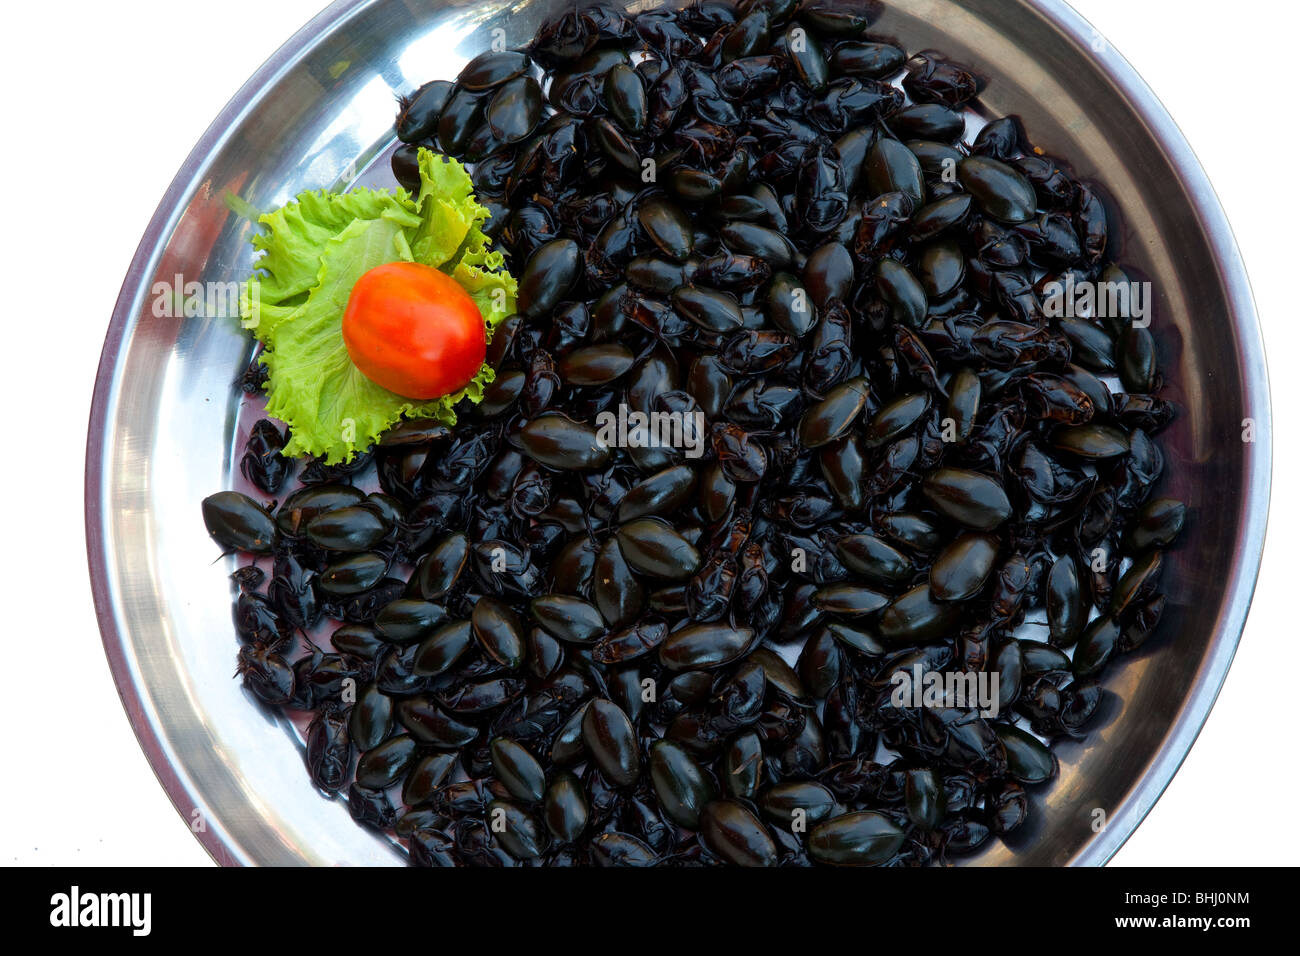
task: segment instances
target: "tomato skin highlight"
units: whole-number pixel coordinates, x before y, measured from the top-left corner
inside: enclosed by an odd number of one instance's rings
[[[351,360],[365,376],[377,384],[404,397],[426,400],[452,394],[467,385],[478,373],[486,357],[486,334],[482,315],[471,297],[455,280],[435,268],[412,262],[395,262],[373,268],[364,274],[352,289],[342,323],[343,338]]]

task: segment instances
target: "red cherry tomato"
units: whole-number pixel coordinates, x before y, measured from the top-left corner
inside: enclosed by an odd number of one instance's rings
[[[341,326],[344,341],[353,363],[372,381],[404,397],[425,400],[451,394],[466,386],[480,370],[486,355],[486,333],[481,313],[468,293],[453,279],[437,269],[419,263],[396,262],[369,269],[353,287]]]

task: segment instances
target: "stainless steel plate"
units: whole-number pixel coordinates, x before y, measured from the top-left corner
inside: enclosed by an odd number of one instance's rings
[[[390,147],[394,97],[432,78],[452,76],[499,33],[509,47],[526,43],[562,0],[345,0],[332,5],[295,36],[248,82],[207,132],[173,182],[141,243],[112,317],[95,390],[88,441],[86,513],[91,579],[105,646],[124,705],[152,765],[185,821],[219,862],[234,864],[372,864],[401,862],[393,845],[353,824],[341,802],[323,799],[311,787],[294,739],[250,704],[231,675],[234,651],[226,561],[216,561],[198,510],[202,497],[231,484],[239,395],[232,385],[249,351],[233,319],[157,317],[155,283],[233,281],[249,274],[252,225],[238,210],[274,208],[302,190],[364,180]],[[914,50],[932,47],[973,65],[991,79],[983,101],[993,114],[1019,113],[1034,142],[1105,186],[1125,224],[1116,258],[1152,282],[1157,299],[1153,329],[1181,418],[1161,439],[1167,460],[1166,490],[1191,504],[1190,525],[1165,574],[1169,603],[1159,638],[1107,674],[1107,703],[1085,741],[1060,747],[1061,777],[1036,795],[1031,823],[1006,844],[995,840],[975,861],[996,864],[1103,864],[1141,821],[1184,758],[1214,702],[1242,630],[1261,555],[1268,506],[1271,432],[1263,348],[1244,269],[1212,189],[1176,127],[1132,69],[1071,9],[1056,0],[895,0],[872,30]],[[1109,826],[1094,833],[1094,808],[1105,810]],[[1254,421],[1254,442],[1242,441],[1246,419]]]

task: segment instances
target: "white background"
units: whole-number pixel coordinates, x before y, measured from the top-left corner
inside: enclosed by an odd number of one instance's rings
[[[88,589],[82,520],[82,455],[90,397],[108,318],[133,251],[168,183],[212,118],[256,68],[318,10],[322,0],[69,0],[7,5],[1,80],[0,239],[6,368],[0,378],[4,446],[3,613],[0,623],[0,728],[6,743],[0,789],[0,863],[44,865],[211,864],[171,805],[140,752],[109,677]],[[1198,742],[1164,797],[1114,860],[1115,865],[1294,864],[1300,839],[1287,801],[1299,790],[1294,727],[1299,503],[1295,488],[1297,413],[1295,371],[1281,359],[1300,350],[1297,314],[1296,87],[1297,5],[1273,0],[1076,0],[1075,6],[1138,69],[1178,122],[1218,190],[1249,268],[1273,365],[1275,488],[1266,555],[1251,617],[1226,685]]]

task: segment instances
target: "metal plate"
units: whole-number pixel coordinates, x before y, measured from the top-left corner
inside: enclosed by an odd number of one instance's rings
[[[159,779],[204,846],[223,864],[375,864],[402,861],[390,842],[353,824],[341,802],[323,799],[310,785],[295,739],[253,707],[231,675],[234,657],[227,561],[216,561],[198,510],[202,497],[231,484],[239,394],[232,386],[248,353],[248,341],[230,318],[158,318],[152,307],[156,282],[230,282],[248,276],[253,225],[233,209],[272,209],[304,190],[382,176],[396,96],[436,77],[450,78],[499,33],[509,47],[526,43],[564,0],[417,2],[413,0],[349,0],[333,4],[295,36],[246,84],[205,135],[175,179],[144,236],[112,317],[95,390],[88,441],[86,515],[92,585],[107,654],[128,715]],[[1242,630],[1260,561],[1268,506],[1271,432],[1263,347],[1243,265],[1211,187],[1177,128],[1133,70],[1072,9],[1052,0],[895,0],[872,29],[911,50],[933,47],[975,67],[991,80],[982,101],[994,115],[1018,113],[1036,145],[1070,160],[1078,176],[1102,183],[1124,223],[1115,259],[1153,283],[1156,300],[1153,329],[1180,418],[1161,438],[1168,474],[1163,490],[1190,503],[1190,524],[1164,575],[1169,603],[1158,637],[1106,675],[1107,698],[1085,741],[1060,746],[1061,776],[1036,792],[1030,822],[1005,843],[995,840],[973,861],[994,864],[1105,863],[1147,813],[1185,756],[1214,702]],[[1092,829],[1094,808],[1105,810],[1109,824],[1100,834]],[[1255,441],[1242,442],[1244,419],[1254,421]]]

